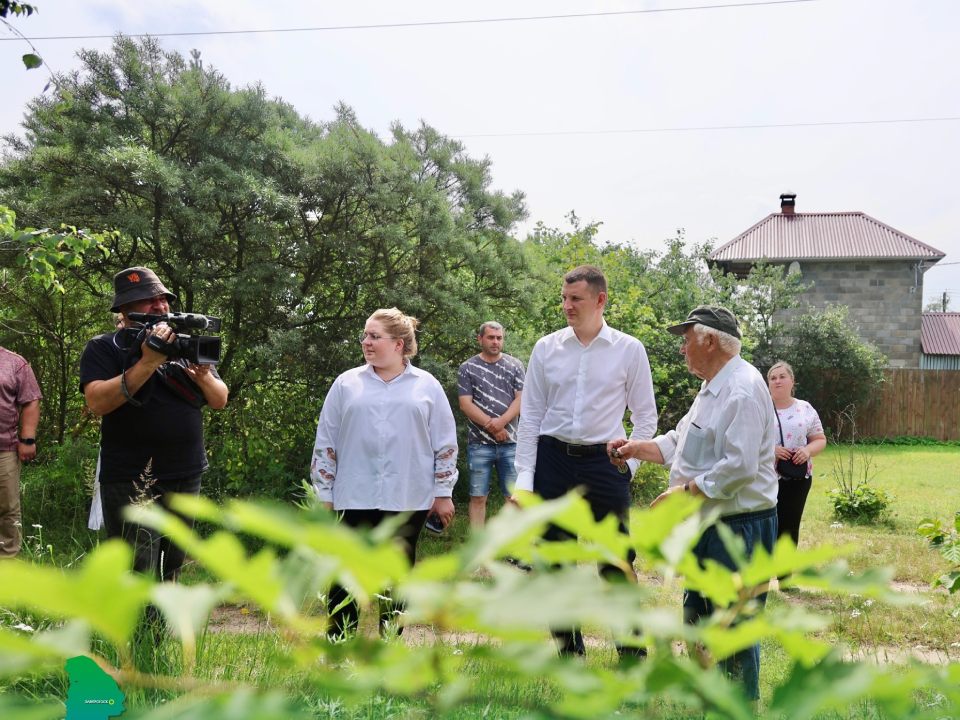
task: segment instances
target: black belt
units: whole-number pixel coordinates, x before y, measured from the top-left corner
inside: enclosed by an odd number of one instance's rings
[[[600,455],[606,455],[606,444],[604,443],[589,445],[570,444],[548,435],[541,435],[539,438],[547,444],[565,451],[567,455],[574,457],[586,457]]]

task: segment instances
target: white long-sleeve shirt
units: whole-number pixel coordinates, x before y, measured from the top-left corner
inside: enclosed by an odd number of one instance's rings
[[[626,435],[623,422],[625,409],[629,408],[633,425],[631,439],[651,439],[656,431],[657,417],[651,371],[645,348],[636,338],[611,328],[604,322],[599,335],[586,347],[581,344],[573,329],[569,327],[541,338],[536,344],[530,358],[522,400],[515,465],[518,474],[516,489],[533,491],[539,435],[549,435],[567,443],[585,445],[604,443]],[[635,471],[640,462],[630,461],[631,469]]]
[[[320,413],[311,467],[311,478],[319,499],[333,504],[335,509],[376,509],[396,511],[413,511],[430,509],[436,497],[450,497],[457,478],[457,438],[454,417],[445,393],[436,378],[408,362],[403,373],[386,384],[369,364],[340,374],[331,386]]]
[[[738,355],[732,358],[709,383],[704,383],[688,413],[681,419],[676,429],[654,439],[664,457],[664,464],[670,468],[669,485],[673,487],[693,481],[706,496],[704,512],[718,506],[722,516],[773,508],[777,505],[778,484],[775,468],[775,449],[777,430],[773,404],[767,385],[758,371]]]

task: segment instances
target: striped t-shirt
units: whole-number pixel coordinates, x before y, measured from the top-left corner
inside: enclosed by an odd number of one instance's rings
[[[461,364],[458,373],[458,396],[472,396],[474,404],[491,417],[500,417],[505,413],[515,398],[515,393],[523,390],[525,371],[521,361],[504,353],[496,363],[484,362],[478,354]],[[471,420],[467,423],[469,428],[468,439],[469,444],[498,444],[492,435]],[[502,443],[516,443],[516,436],[519,420],[517,416],[504,427],[510,437]]]

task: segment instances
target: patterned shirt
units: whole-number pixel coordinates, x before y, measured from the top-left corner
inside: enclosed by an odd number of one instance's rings
[[[776,410],[782,427],[783,437],[783,447],[792,450],[801,448],[808,444],[810,435],[824,435],[822,423],[816,410],[806,401],[796,400],[790,408]],[[807,469],[807,477],[812,476],[812,460],[808,460]],[[779,445],[780,439],[780,428],[778,428],[776,438]]]
[[[43,397],[31,368],[25,358],[0,347],[0,451],[16,451],[18,446],[19,408]]]
[[[380,378],[370,364],[346,371],[333,382],[321,409],[311,467],[311,478],[319,500],[333,503],[334,509],[376,509],[392,511],[414,511],[430,509],[436,497],[450,497],[458,477],[456,425],[448,399],[436,377],[408,363],[403,373],[387,383]]]
[[[511,356],[504,354],[494,363],[485,362],[479,355],[472,357],[460,365],[458,373],[458,396],[472,396],[474,404],[490,417],[501,417],[513,402],[517,392],[522,392],[525,378],[525,372],[522,362]],[[468,444],[499,444],[490,433],[470,419],[468,423]],[[509,422],[504,428],[510,436],[503,444],[516,443],[516,436],[519,420],[519,415]]]

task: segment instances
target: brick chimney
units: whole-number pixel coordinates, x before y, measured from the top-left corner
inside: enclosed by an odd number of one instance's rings
[[[781,214],[794,214],[795,210],[795,202],[796,194],[788,192],[780,195],[781,205]]]

